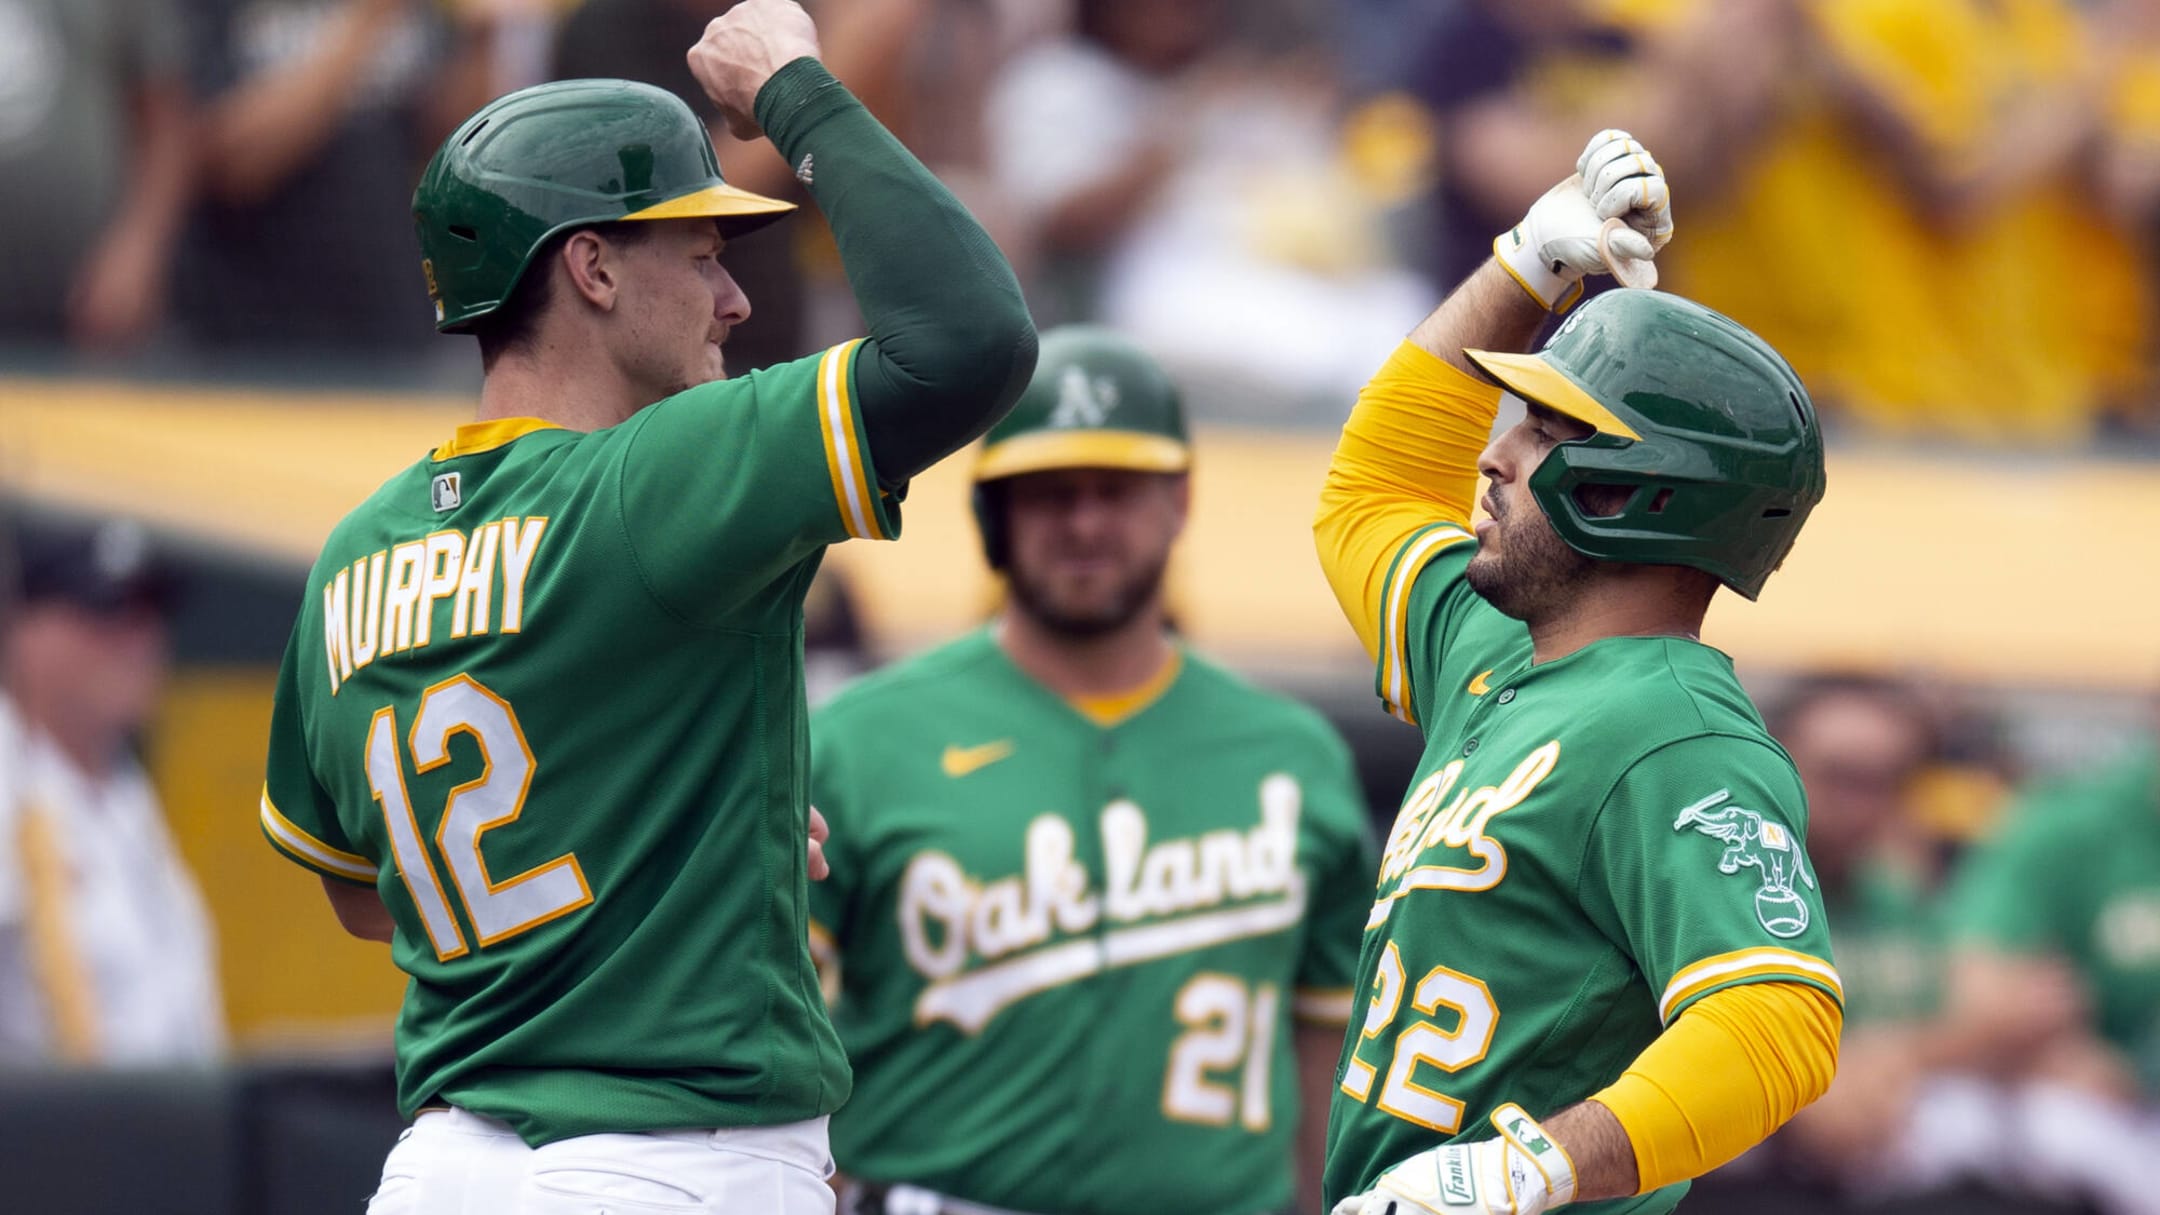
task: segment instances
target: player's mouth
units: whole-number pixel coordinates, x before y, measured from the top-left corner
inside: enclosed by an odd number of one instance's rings
[[[1055,568],[1069,575],[1080,576],[1094,576],[1114,571],[1118,564],[1109,555],[1064,555],[1055,560]]]

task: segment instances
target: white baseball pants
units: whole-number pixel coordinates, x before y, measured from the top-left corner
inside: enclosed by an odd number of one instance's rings
[[[836,1197],[827,1182],[833,1171],[825,1117],[781,1126],[588,1135],[530,1148],[503,1122],[460,1110],[424,1112],[400,1138],[386,1160],[380,1186],[366,1210],[373,1215],[833,1215]]]

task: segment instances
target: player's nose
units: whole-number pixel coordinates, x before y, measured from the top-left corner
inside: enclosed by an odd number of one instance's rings
[[[1502,466],[1502,438],[1495,438],[1489,441],[1478,457],[1477,466],[1480,473],[1487,478],[1496,481],[1505,479],[1505,471]]]
[[[751,305],[746,294],[732,276],[724,268],[720,274],[720,283],[714,294],[714,316],[716,320],[731,326],[747,320],[751,314]]]

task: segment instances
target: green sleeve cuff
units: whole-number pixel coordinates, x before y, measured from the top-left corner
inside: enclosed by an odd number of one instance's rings
[[[824,117],[859,104],[820,61],[805,55],[783,66],[762,86],[754,102],[754,116],[770,139],[792,165],[794,146]]]

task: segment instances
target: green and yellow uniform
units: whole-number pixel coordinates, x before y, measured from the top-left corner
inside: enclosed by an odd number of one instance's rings
[[[1384,849],[1359,964],[1359,1002],[1329,1125],[1327,1200],[1368,1191],[1382,1171],[1440,1143],[1488,1139],[1492,1109],[1509,1101],[1542,1116],[1607,1090],[1694,1004],[1743,984],[1798,985],[1840,998],[1818,884],[1804,851],[1805,798],[1790,759],[1769,735],[1724,654],[1688,638],[1611,636],[1538,664],[1527,629],[1470,589],[1464,572],[1478,545],[1468,528],[1476,454],[1491,428],[1499,392],[1407,343],[1367,389],[1342,438],[1315,526],[1322,562],[1351,621],[1377,663],[1378,691],[1390,711],[1419,727],[1427,744]],[[1583,307],[1543,356],[1477,356],[1517,390],[1600,428],[1590,443],[1556,447],[1529,482],[1542,494],[1568,471],[1627,460],[1627,444],[1695,442],[1599,402],[1645,399],[1617,392],[1592,398],[1563,366],[1597,366],[1592,351],[1663,339],[1681,302],[1624,290]],[[1735,563],[1726,576],[1752,594],[1775,560],[1717,532],[1726,494],[1764,509],[1740,480],[1674,495],[1668,517],[1628,536],[1634,518],[1554,517],[1559,534],[1577,548],[1630,544],[1649,561],[1681,560],[1695,527]],[[1649,1192],[1583,1210],[1669,1212],[1687,1190],[1654,1164],[1672,1118],[1651,1132],[1630,1102],[1607,1100],[1633,1141]],[[1658,364],[1651,348],[1625,370]]]
[[[888,502],[835,490],[870,470],[827,458],[866,450],[843,396],[820,389],[845,380],[854,342],[816,357],[691,390],[590,435],[525,421],[475,424],[385,485],[335,528],[316,565],[280,678],[261,821],[288,857],[331,877],[375,886],[398,924],[393,959],[414,978],[398,1023],[401,1110],[439,1101],[506,1120],[533,1144],[595,1131],[791,1122],[831,1112],[848,1094],[848,1072],[803,949],[806,830],[800,605],[826,545],[856,535],[891,536],[899,524]]]
[[[969,1201],[1044,1215],[1111,1215],[1148,1209],[1251,1214],[1290,1206],[1298,1088],[1291,1043],[1293,1018],[1343,1024],[1373,861],[1370,837],[1345,746],[1315,714],[1183,651],[1152,684],[1115,703],[1068,703],[1019,670],[986,630],[860,681],[815,716],[813,801],[831,822],[831,877],[811,889],[817,943],[838,955],[840,980],[833,1016],[856,1072],[855,1096],[832,1120],[833,1153],[843,1171],[866,1181],[917,1185]]]
[[[2096,771],[2040,787],[2027,796],[1998,837],[1971,856],[1953,888],[1956,938],[2013,953],[2054,955],[2075,969],[2092,1001],[2096,1031],[2132,1059],[2148,1091],[2160,1093],[2160,752],[2147,744]]]
[[[758,94],[758,120],[790,161],[812,164],[872,335],[789,364],[689,389],[588,434],[529,418],[477,422],[393,478],[335,527],[313,569],[279,680],[260,818],[272,844],[324,877],[374,888],[394,921],[393,961],[412,978],[396,1029],[401,1112],[440,1102],[504,1121],[531,1145],[600,1132],[790,1124],[828,1114],[848,1096],[849,1076],[806,946],[808,732],[803,683],[802,602],[826,547],[850,537],[892,539],[900,524],[891,489],[995,420],[1032,367],[1035,338],[1009,271],[964,210],[814,61],[784,66]],[[555,236],[593,223],[712,217],[725,235],[786,208],[722,183],[705,127],[679,99],[628,81],[567,81],[494,101],[451,135],[424,177],[414,202],[440,329],[484,325]]]

